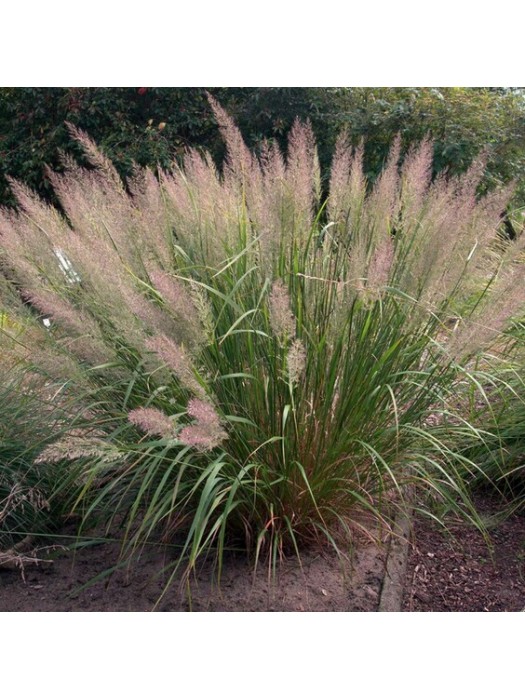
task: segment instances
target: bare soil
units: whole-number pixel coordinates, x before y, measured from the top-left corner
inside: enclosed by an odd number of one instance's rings
[[[189,589],[176,577],[163,595],[170,573],[159,574],[170,562],[170,553],[159,546],[144,548],[139,562],[130,571],[123,568],[98,580],[94,580],[116,563],[119,553],[119,543],[106,543],[71,551],[56,543],[50,548],[42,546],[35,553],[42,561],[37,565],[26,562],[22,568],[0,569],[0,612],[13,611],[152,611],[291,611],[372,611],[376,609],[383,574],[386,549],[363,542],[354,554],[349,554],[348,561],[342,561],[331,551],[317,548],[303,553],[300,565],[295,557],[287,558],[279,565],[275,576],[262,564],[254,575],[252,566],[245,556],[230,554],[226,556],[219,586],[212,562],[204,563],[191,579]]]
[[[293,611],[336,612],[377,611],[385,567],[387,547],[360,541],[346,563],[341,561],[329,550],[313,549],[303,554],[301,566],[293,556],[283,561],[275,578],[262,566],[253,575],[253,568],[243,555],[227,555],[219,587],[211,562],[204,563],[191,582],[190,590],[181,587],[176,578],[162,597],[168,575],[158,573],[170,563],[170,553],[161,547],[149,547],[142,552],[140,562],[131,570],[121,569],[108,576],[96,579],[118,561],[119,543],[103,543],[75,550],[67,548],[68,539],[50,545],[42,544],[35,553],[42,561],[37,565],[26,562],[22,568],[0,570],[0,611],[74,611],[79,612],[104,611]],[[522,611],[525,607],[525,514],[514,516],[502,523],[493,522],[490,528],[493,550],[489,549],[481,534],[468,525],[450,522],[448,534],[444,534],[427,521],[415,520],[407,570],[403,611]],[[489,498],[480,498],[478,506],[489,522],[497,505]]]

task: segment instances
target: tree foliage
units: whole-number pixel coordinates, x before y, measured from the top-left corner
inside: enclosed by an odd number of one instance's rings
[[[295,118],[310,119],[318,141],[321,166],[327,173],[337,134],[345,127],[352,141],[366,140],[365,173],[372,182],[384,165],[389,146],[397,133],[401,134],[403,151],[429,133],[434,141],[434,172],[447,168],[454,174],[464,172],[473,158],[484,149],[488,148],[488,168],[482,187],[487,190],[499,182],[518,181],[517,203],[525,203],[525,99],[520,89],[476,88],[208,88],[209,92],[221,102],[239,125],[250,147],[258,148],[265,139],[275,140],[284,145]],[[219,162],[224,154],[204,88],[4,88],[0,89],[0,202],[13,203],[5,175],[19,179],[52,200],[52,188],[45,174],[45,163],[55,169],[60,167],[59,150],[83,159],[65,125],[68,121],[89,133],[113,161],[122,176],[131,176],[134,164],[168,167],[173,158],[180,158],[188,145],[207,148]]]

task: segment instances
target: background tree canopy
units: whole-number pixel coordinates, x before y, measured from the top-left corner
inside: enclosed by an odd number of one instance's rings
[[[310,119],[318,140],[321,165],[327,171],[336,137],[342,128],[346,128],[354,141],[365,138],[365,171],[372,180],[380,170],[393,137],[400,133],[404,150],[429,133],[435,140],[434,168],[436,172],[444,168],[455,174],[464,171],[473,158],[486,147],[489,151],[488,169],[483,190],[502,182],[517,181],[516,207],[525,204],[525,97],[521,88],[207,88],[235,119],[249,146],[256,148],[263,139],[277,139],[282,145],[295,118]],[[60,170],[60,151],[83,158],[64,125],[67,120],[85,130],[114,162],[122,176],[129,175],[135,162],[141,165],[166,166],[190,145],[208,148],[218,160],[223,154],[223,147],[204,88],[0,88],[0,204],[13,204],[5,175],[20,179],[48,199],[53,199],[44,164]]]

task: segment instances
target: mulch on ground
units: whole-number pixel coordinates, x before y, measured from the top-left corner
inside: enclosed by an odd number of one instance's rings
[[[416,520],[412,547],[410,551],[406,577],[403,611],[468,612],[513,612],[525,610],[525,514],[515,514],[503,522],[498,523],[494,516],[500,506],[493,498],[485,496],[477,499],[476,505],[479,512],[485,517],[492,548],[488,548],[486,541],[479,531],[462,523],[450,523],[449,532],[445,534],[427,522]]]

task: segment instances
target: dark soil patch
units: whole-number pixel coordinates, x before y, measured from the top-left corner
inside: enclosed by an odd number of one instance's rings
[[[414,531],[414,545],[411,549],[408,563],[403,606],[404,611],[468,612],[511,611],[525,611],[525,514],[516,514],[499,524],[493,516],[500,506],[492,497],[480,497],[477,502],[478,512],[484,516],[492,543],[491,552],[481,533],[473,528],[461,523],[449,523],[449,532],[445,534],[428,523],[416,520]]]
[[[119,543],[104,543],[72,551],[56,546],[38,549],[38,557],[53,560],[13,570],[0,569],[0,611],[166,611],[300,611],[333,612],[376,611],[384,574],[386,547],[377,547],[362,541],[344,565],[331,551],[318,549],[304,553],[301,567],[294,558],[284,560],[274,580],[262,565],[255,576],[245,557],[231,554],[226,558],[220,587],[214,575],[212,562],[203,564],[191,582],[190,594],[175,580],[160,600],[168,576],[158,574],[169,562],[169,552],[159,547],[149,547],[143,551],[139,563],[131,570],[119,569],[110,576],[92,581],[118,561]],[[517,611],[525,609],[525,513],[490,527],[493,549],[492,556],[483,537],[469,525],[451,522],[447,535],[427,521],[416,519],[408,562],[403,611]],[[491,498],[479,499],[478,508],[489,521],[498,506]]]

